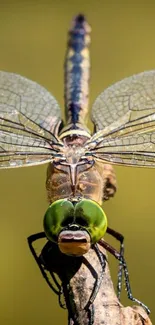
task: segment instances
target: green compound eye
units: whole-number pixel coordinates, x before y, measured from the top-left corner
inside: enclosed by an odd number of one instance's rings
[[[75,212],[74,210],[75,219],[77,224],[81,224],[83,221],[83,227],[89,232],[92,242],[92,243],[96,243],[98,241],[103,237],[107,229],[107,218],[103,210],[100,206],[99,204],[94,201],[86,199],[83,199],[75,205]]]
[[[73,205],[73,203],[66,199],[61,199],[52,203],[47,210],[45,215],[43,224],[45,233],[48,239],[55,242],[58,242],[58,237],[60,232],[66,227],[72,224],[78,225],[81,229],[86,230],[89,234],[91,238],[91,243],[95,243],[101,239],[104,235],[106,231],[107,227],[107,219],[105,214],[102,208],[94,201],[86,199],[83,199]]]
[[[49,240],[57,242],[57,238],[59,233],[63,228],[66,223],[66,225],[72,222],[74,217],[74,208],[73,204],[69,201],[65,199],[60,199],[51,204],[47,210],[45,214],[43,223],[44,229],[46,235]]]

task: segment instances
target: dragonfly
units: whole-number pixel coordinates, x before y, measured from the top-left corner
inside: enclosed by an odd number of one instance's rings
[[[69,33],[65,65],[65,110],[66,122],[62,121],[60,107],[53,95],[37,83],[16,74],[0,71],[0,168],[12,168],[38,165],[48,163],[46,185],[49,206],[44,216],[44,235],[53,246],[55,242],[61,253],[73,256],[81,256],[87,252],[99,242],[120,261],[119,284],[119,292],[120,294],[122,269],[127,276],[125,261],[123,255],[123,236],[108,227],[107,218],[102,207],[103,202],[114,196],[116,189],[116,179],[112,165],[116,165],[151,168],[155,167],[155,71],[148,71],[127,78],[109,87],[99,95],[92,106],[91,119],[94,125],[94,129],[92,133],[87,126],[88,118],[90,66],[90,57],[89,50],[91,29],[84,15],[78,15],[73,21]],[[102,240],[106,231],[120,241],[120,254],[116,254],[109,244]],[[149,311],[145,305],[133,297],[129,289],[128,295],[131,300],[136,301]],[[39,238],[37,235],[29,240],[30,247],[34,254],[32,247],[32,241]],[[101,265],[105,263],[100,259]]]

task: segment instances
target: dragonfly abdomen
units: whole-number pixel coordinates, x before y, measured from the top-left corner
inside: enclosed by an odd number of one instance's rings
[[[68,46],[65,63],[65,102],[66,110],[67,124],[71,123],[73,128],[79,123],[85,124],[84,123],[87,114],[88,106],[88,98],[89,90],[88,86],[89,78],[89,71],[90,67],[89,52],[90,36],[89,36],[91,29],[85,19],[84,15],[78,15],[73,21],[71,29],[69,33],[69,37]]]

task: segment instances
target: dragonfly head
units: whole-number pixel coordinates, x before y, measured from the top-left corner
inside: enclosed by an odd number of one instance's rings
[[[103,210],[99,204],[94,201],[82,198],[77,200],[77,202],[73,202],[67,199],[61,199],[54,202],[50,205],[46,212],[44,219],[44,230],[46,235],[49,240],[57,243],[59,247],[60,251],[68,255],[72,255],[79,256],[84,254],[90,249],[91,245],[95,243],[101,239],[104,235],[106,231],[107,227],[107,219],[105,214]]]

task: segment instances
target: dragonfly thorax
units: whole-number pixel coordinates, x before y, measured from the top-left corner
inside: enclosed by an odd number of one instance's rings
[[[113,174],[113,170],[111,166],[108,168],[109,165],[105,165],[101,162],[94,160],[91,156],[87,158],[84,154],[84,148],[79,146],[70,146],[63,148],[63,157],[55,159],[48,167],[46,185],[49,204],[57,200],[67,198],[71,199],[82,198],[87,198],[102,204],[103,199],[108,199],[109,197],[114,195],[116,188],[116,182],[115,177]],[[105,189],[107,185],[111,187],[109,192],[105,196]]]
[[[92,157],[87,158],[84,156],[84,152],[83,148],[79,147],[71,146],[73,147],[68,147],[63,158],[59,159],[60,160],[53,161],[53,165],[56,170],[64,172],[69,178],[71,187],[72,188],[73,196],[75,196],[76,189],[78,184],[79,175],[89,170],[94,164],[94,159],[92,159]]]
[[[78,164],[80,161],[85,152],[84,148],[80,146],[72,145],[74,146],[69,146],[65,147],[64,151],[64,155],[66,159],[66,162],[69,164]]]

